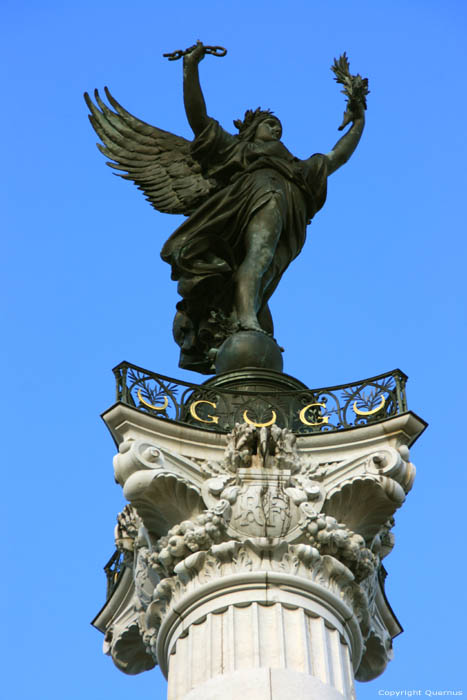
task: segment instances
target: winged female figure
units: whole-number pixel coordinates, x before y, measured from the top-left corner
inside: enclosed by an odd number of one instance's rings
[[[327,178],[349,159],[359,141],[363,130],[367,81],[349,73],[345,53],[333,66],[337,81],[343,84],[348,104],[341,129],[352,124],[328,154],[315,154],[304,161],[294,157],[281,141],[282,127],[280,120],[269,110],[248,110],[243,119],[234,121],[238,134],[229,134],[208,114],[199,79],[198,66],[209,48],[198,42],[183,53],[183,82],[185,111],[195,139],[191,142],[139,120],[124,109],[105,88],[110,109],[95,90],[95,103],[85,94],[92,124],[104,145],[97,144],[102,153],[110,159],[108,165],[123,172],[122,177],[134,181],[157,211],[184,215],[188,217],[164,244],[160,255],[172,267],[172,279],[177,280],[180,297],[174,322],[174,336],[181,349],[180,367],[211,375],[216,351],[228,337],[241,329],[273,335],[273,325],[268,303],[285,270],[304,245],[307,225],[325,202]]]

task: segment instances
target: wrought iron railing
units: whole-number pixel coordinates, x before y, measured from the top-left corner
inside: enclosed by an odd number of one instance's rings
[[[112,595],[117,586],[123,572],[125,565],[124,554],[117,549],[104,567],[104,571],[106,575],[107,582],[106,599],[108,600]]]
[[[114,368],[117,400],[158,418],[193,425],[205,430],[224,432],[232,430],[235,424],[243,421],[258,425],[270,425],[274,423],[281,427],[287,427],[299,434],[318,433],[353,428],[380,421],[407,411],[405,387],[407,376],[398,369],[364,380],[343,385],[317,389],[244,391],[224,388],[207,384],[198,385],[174,379],[154,373],[132,364],[124,362]]]

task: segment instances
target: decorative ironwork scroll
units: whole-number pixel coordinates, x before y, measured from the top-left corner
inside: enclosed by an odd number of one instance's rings
[[[104,567],[104,571],[107,579],[107,588],[106,597],[107,601],[111,597],[117,586],[125,566],[126,566],[124,554],[117,549]]]
[[[405,388],[407,376],[398,369],[361,381],[329,388],[277,391],[240,391],[207,385],[197,385],[163,376],[123,361],[114,369],[117,401],[124,403],[158,418],[192,425],[201,429],[222,432],[230,432],[236,423],[246,422],[258,426],[275,423],[280,427],[286,427],[298,434],[319,433],[353,428],[380,421],[407,411]]]

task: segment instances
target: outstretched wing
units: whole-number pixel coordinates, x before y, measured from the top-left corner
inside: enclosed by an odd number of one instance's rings
[[[97,144],[100,151],[113,162],[106,162],[110,167],[125,172],[119,176],[133,181],[156,210],[166,213],[190,215],[216,188],[216,182],[202,176],[200,165],[191,157],[190,141],[143,122],[126,111],[112,96],[107,88],[105,88],[107,99],[115,111],[109,108],[101,99],[97,90],[94,92],[96,105],[86,92],[84,96],[91,113],[88,118],[104,145]]]

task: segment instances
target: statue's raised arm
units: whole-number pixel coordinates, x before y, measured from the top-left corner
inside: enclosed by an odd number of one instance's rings
[[[351,122],[351,128],[334,146],[330,152],[326,154],[328,166],[328,174],[332,174],[347,161],[355,150],[360,140],[365,124],[366,97],[369,92],[368,87],[368,80],[358,74],[354,76],[350,74],[349,63],[345,52],[337,61],[335,58],[332,69],[335,74],[335,80],[344,86],[342,93],[346,95],[348,100],[347,107],[339,130],[343,130]]]
[[[204,97],[201,89],[199,77],[198,64],[203,60],[206,50],[203,44],[199,41],[184,54],[183,61],[183,84],[184,104],[187,118],[195,136],[199,135],[206,127],[208,123],[208,116]]]

